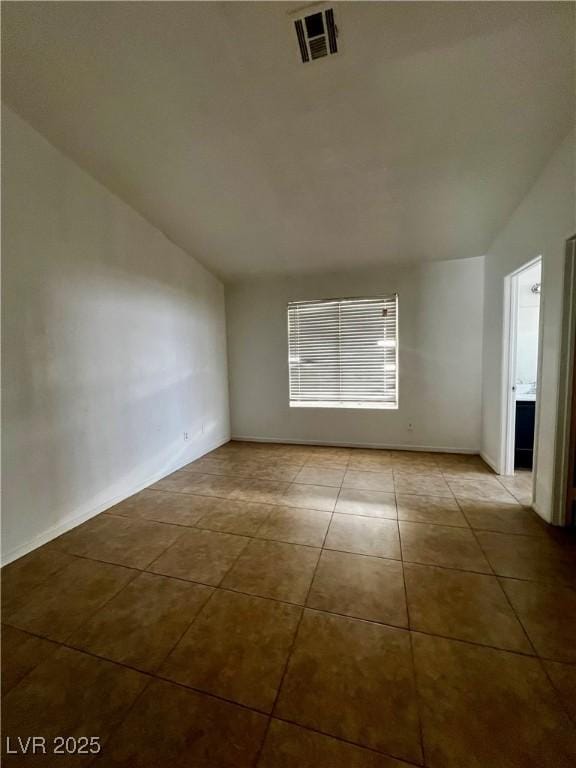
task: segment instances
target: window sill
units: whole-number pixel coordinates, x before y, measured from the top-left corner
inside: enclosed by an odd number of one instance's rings
[[[366,402],[342,402],[320,401],[290,401],[289,406],[292,408],[312,408],[335,409],[364,410],[398,410],[398,403]]]

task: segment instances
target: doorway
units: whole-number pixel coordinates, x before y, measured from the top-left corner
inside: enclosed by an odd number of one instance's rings
[[[504,414],[503,475],[512,476],[517,498],[521,495],[523,503],[531,504],[533,496],[533,476],[536,460],[535,454],[537,418],[537,400],[539,372],[540,305],[542,278],[542,262],[540,256],[505,278],[505,322]]]

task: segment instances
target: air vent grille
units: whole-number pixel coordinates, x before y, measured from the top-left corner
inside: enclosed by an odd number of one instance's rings
[[[326,8],[297,19],[294,23],[301,59],[303,64],[338,52],[337,38],[338,32],[334,18],[334,12],[332,8]]]
[[[302,60],[304,63],[309,61],[309,57],[308,50],[306,42],[302,20],[296,20],[295,25],[296,31]]]
[[[328,34],[329,46],[330,53],[337,53],[337,44],[336,40],[337,30],[334,21],[334,15],[332,9],[327,9],[325,13]]]
[[[313,60],[327,55],[328,53],[326,43],[326,39],[323,35],[322,37],[315,38],[309,41],[310,50],[311,56]]]

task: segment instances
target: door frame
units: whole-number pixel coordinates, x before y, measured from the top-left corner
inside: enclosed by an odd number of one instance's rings
[[[540,255],[527,262],[504,278],[504,303],[502,389],[502,422],[499,471],[501,475],[514,475],[515,425],[516,421],[515,404],[516,361],[518,326],[518,284],[519,278],[522,273],[538,264],[542,264],[542,256]],[[536,408],[533,475],[536,475],[539,398],[540,387],[537,387],[535,408]],[[542,300],[541,298],[539,321],[537,381],[540,382],[540,372],[542,341]]]
[[[573,454],[576,438],[574,422],[574,411],[576,407],[576,243],[576,235],[567,240],[564,276],[564,288],[562,322],[562,338],[560,364],[560,380],[557,416],[558,420],[554,483],[555,493],[552,523],[559,525],[575,525],[568,502],[569,475],[573,470]]]

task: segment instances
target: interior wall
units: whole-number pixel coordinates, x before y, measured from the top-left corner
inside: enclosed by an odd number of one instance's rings
[[[480,443],[482,355],[483,261],[482,257],[406,267],[384,268],[367,271],[286,278],[252,279],[238,282],[226,288],[232,434],[239,438],[467,451],[478,452]],[[289,408],[288,384],[287,305],[289,300],[386,294],[399,293],[399,410],[389,410]]]
[[[221,282],[57,150],[4,105],[3,113],[2,204],[3,297],[2,350],[3,479],[2,556],[6,563],[229,439],[229,424],[224,292]]]
[[[537,380],[538,359],[539,321],[540,293],[533,292],[532,287],[541,283],[541,264],[540,262],[521,272],[518,278],[518,312],[517,335],[516,364],[516,395],[530,391]]]
[[[502,368],[504,311],[504,277],[538,256],[542,255],[542,264],[540,381],[537,399],[537,420],[535,508],[543,518],[551,522],[560,522],[554,502],[555,441],[556,435],[561,339],[565,241],[576,232],[574,137],[571,133],[556,151],[539,178],[487,252],[485,266],[485,291],[482,445],[484,455],[498,470],[504,466],[503,440],[503,372]]]

